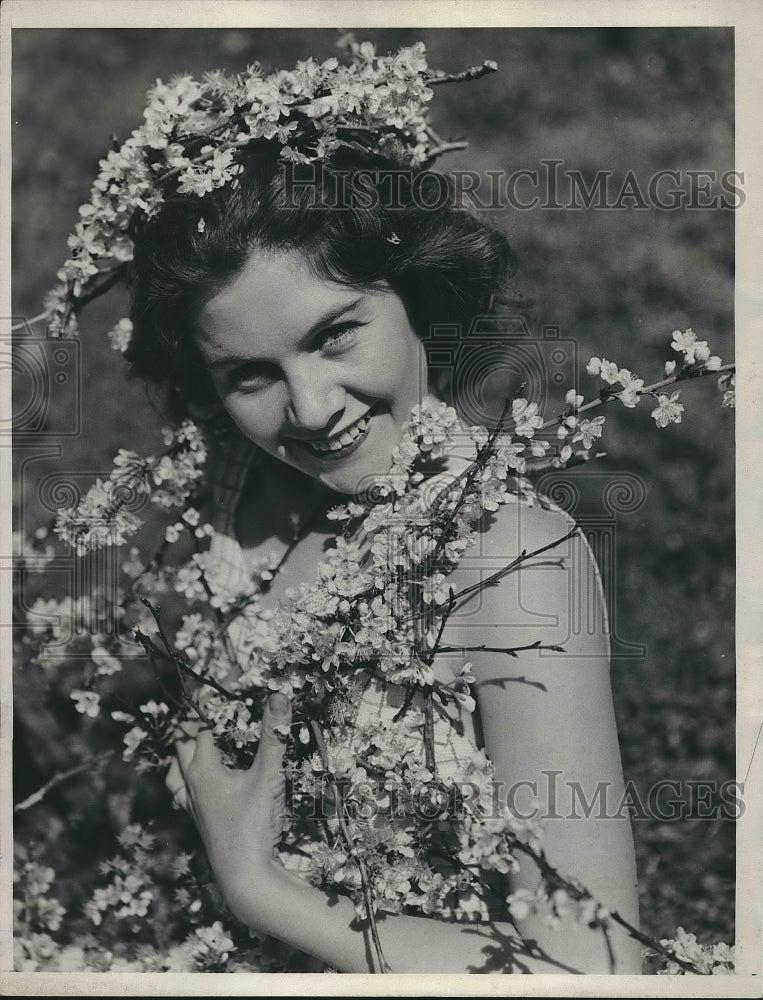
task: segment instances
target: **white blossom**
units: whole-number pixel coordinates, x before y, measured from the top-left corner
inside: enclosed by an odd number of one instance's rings
[[[683,404],[677,402],[679,395],[679,391],[675,391],[669,398],[664,394],[659,394],[657,398],[658,405],[651,413],[658,427],[666,427],[670,422],[680,423],[682,419],[682,415],[684,408]]]
[[[98,716],[100,709],[100,697],[97,692],[78,689],[71,690],[70,698],[74,701],[76,710],[90,718],[94,718]]]
[[[119,320],[115,326],[107,334],[113,349],[122,352],[126,351],[129,346],[131,340],[133,329],[133,324],[127,317]]]

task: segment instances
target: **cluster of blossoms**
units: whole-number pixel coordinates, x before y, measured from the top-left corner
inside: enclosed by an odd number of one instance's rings
[[[81,929],[81,917],[68,910],[50,892],[56,876],[54,870],[28,858],[24,848],[19,848],[14,883],[14,969],[20,972],[224,972],[244,970],[280,971],[282,967],[263,948],[263,939],[238,927],[227,914],[222,920],[212,918],[222,908],[208,897],[207,873],[193,871],[193,856],[180,853],[168,867],[157,860],[155,838],[138,824],[129,824],[118,837],[118,852],[101,866],[101,885],[96,887],[82,909],[93,933]],[[170,911],[182,914],[177,939],[162,943],[160,930],[151,923]],[[76,919],[79,932],[74,940],[61,939],[66,917]]]
[[[58,930],[67,911],[57,899],[49,894],[55,879],[55,870],[32,860],[26,860],[23,864],[17,867],[14,873],[15,894],[14,905],[14,917],[17,922],[26,926],[30,931],[40,933]]]
[[[176,727],[186,718],[203,718],[232,766],[247,766],[256,754],[265,702],[274,690],[289,696],[295,711],[286,746],[291,818],[280,848],[283,862],[317,885],[350,896],[360,916],[375,921],[377,911],[420,913],[452,920],[488,920],[495,905],[520,920],[533,913],[554,927],[567,915],[579,924],[606,932],[610,918],[605,908],[559,872],[551,888],[543,882],[536,892],[512,892],[509,879],[525,856],[542,858],[542,828],[495,806],[492,765],[483,752],[471,746],[466,759],[450,760],[445,750],[454,712],[475,710],[470,663],[448,682],[439,681],[433,668],[445,623],[463,598],[450,585],[451,573],[481,532],[485,514],[516,498],[534,503],[534,492],[520,479],[532,460],[545,461],[552,446],[540,433],[555,426],[558,444],[551,463],[562,467],[576,455],[585,455],[602,434],[604,418],[582,416],[589,408],[617,398],[628,408],[658,389],[605,359],[593,358],[587,368],[605,383],[599,397],[588,404],[575,388],[566,393],[564,413],[547,421],[529,399],[513,399],[495,430],[462,427],[453,407],[430,400],[412,410],[389,470],[362,499],[332,509],[330,516],[342,529],[325,552],[314,582],[300,584],[275,611],[261,607],[261,593],[277,568],[276,556],[266,557],[244,591],[234,590],[216,575],[210,552],[197,550],[187,563],[172,569],[155,567],[146,592],[171,588],[191,605],[170,645],[151,619],[142,621],[137,634],[153,661],[166,660],[195,687],[191,698],[185,685],[179,701],[150,699],[134,712],[111,711],[111,719],[127,725],[122,758],[152,768],[171,760]],[[111,481],[158,493],[158,506],[185,508],[165,532],[164,548],[186,536],[197,548],[213,537],[190,493],[200,480],[207,452],[199,427],[187,422],[166,436],[168,455],[147,459],[121,451]],[[145,864],[122,858],[111,861],[108,884],[98,887],[84,909],[94,926],[108,920],[130,923],[150,914],[158,889]],[[94,719],[102,709],[98,686],[121,668],[118,646],[96,635],[91,642],[89,682],[70,690],[77,711]],[[182,945],[182,959],[209,970],[231,969],[231,931],[208,917]],[[392,723],[361,715],[369,688],[387,683],[402,685],[408,696]],[[684,365],[665,377],[669,382],[720,369],[683,334]],[[126,532],[73,531],[59,525],[58,534],[81,552],[120,540]],[[145,581],[146,564],[133,549],[124,567]],[[443,456],[463,458],[462,472],[443,473]],[[84,522],[80,513],[62,511],[64,526]],[[31,608],[35,630],[50,607]],[[101,520],[118,516],[100,509]]]
[[[131,724],[132,728],[125,733],[123,740],[125,749],[122,754],[123,760],[129,761],[153,740],[155,745],[162,746],[174,732],[170,719],[170,709],[166,703],[152,700],[138,707],[137,715],[122,711],[111,711],[111,717],[115,722]]]
[[[192,947],[192,955],[201,971],[222,971],[227,963],[230,952],[234,948],[234,943],[224,930],[221,921],[215,921],[212,926],[200,928],[195,931],[196,940]]]
[[[698,942],[695,935],[687,932],[679,925],[675,939],[662,939],[659,943],[669,950],[675,957],[691,964],[701,973],[707,975],[733,975],[735,970],[734,961],[734,948],[724,943],[705,945]],[[669,960],[665,968],[657,973],[664,975],[682,975],[687,972],[675,961]]]
[[[77,505],[60,510],[54,531],[81,556],[95,548],[121,545],[143,525],[142,520],[128,508],[141,504],[147,498],[160,508],[183,507],[192,491],[200,486],[207,458],[207,446],[200,428],[187,418],[175,429],[165,428],[163,434],[168,450],[160,456],[142,457],[135,452],[121,449],[114,460],[114,467],[107,480],[98,479]],[[195,526],[193,512],[185,511],[184,518],[186,524]]]
[[[119,838],[119,852],[101,865],[101,872],[109,878],[107,885],[96,889],[84,907],[84,913],[95,926],[100,926],[107,915],[118,921],[145,917],[155,894],[148,862],[149,853],[154,845],[154,838],[137,824],[131,824],[124,829]]]
[[[137,217],[149,218],[157,213],[171,191],[200,197],[237,179],[243,151],[253,143],[277,143],[283,160],[302,164],[327,159],[343,144],[370,149],[406,166],[424,165],[440,154],[442,143],[428,124],[428,103],[432,96],[431,83],[473,79],[497,68],[491,61],[453,77],[428,68],[424,43],[418,42],[390,55],[378,55],[370,42],[357,43],[349,34],[340,41],[348,60],[332,57],[320,63],[311,58],[297,63],[294,69],[264,75],[258,63],[233,76],[221,71],[209,72],[199,81],[187,75],[156,83],[149,93],[143,122],[118,149],[112,149],[102,161],[88,201],[79,210],[80,220],[68,241],[72,254],[58,273],[59,285],[49,293],[45,305],[49,327],[56,336],[76,334],[77,301],[109,279],[107,274],[132,259],[133,245],[130,233]],[[109,333],[113,348],[125,351],[132,330],[124,319]],[[200,218],[199,232],[206,227]]]

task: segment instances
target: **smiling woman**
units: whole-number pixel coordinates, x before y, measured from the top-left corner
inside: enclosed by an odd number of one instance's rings
[[[279,844],[284,793],[280,746],[271,729],[321,722],[322,733],[305,729],[303,743],[328,761],[348,752],[362,770],[382,751],[390,789],[395,758],[417,760],[422,778],[452,784],[493,774],[499,800],[518,782],[536,785],[544,766],[554,765],[591,794],[598,783],[623,786],[609,688],[602,602],[586,610],[600,625],[584,642],[564,645],[576,665],[573,684],[528,653],[520,664],[530,684],[547,691],[543,699],[514,694],[490,653],[498,635],[508,648],[521,647],[534,618],[505,584],[477,611],[451,609],[419,650],[408,620],[414,594],[425,594],[422,624],[443,601],[439,580],[452,569],[451,592],[471,592],[502,551],[512,556],[556,547],[572,527],[558,512],[521,514],[520,494],[504,482],[524,445],[496,453],[502,486],[485,479],[480,500],[465,485],[441,536],[382,541],[401,514],[386,511],[384,478],[399,468],[392,492],[407,492],[405,472],[420,447],[424,463],[410,481],[427,487],[406,502],[421,504],[466,474],[475,456],[472,436],[443,401],[423,343],[438,323],[467,329],[494,310],[514,262],[505,236],[449,199],[431,203],[420,194],[428,178],[450,190],[449,180],[376,153],[342,146],[326,162],[284,163],[268,142],[253,143],[235,180],[204,196],[178,194],[136,232],[132,274],[134,334],[127,353],[137,374],[171,381],[178,416],[205,414],[228,428],[213,467],[212,545],[203,565],[214,602],[247,592],[263,563],[272,569],[254,608],[282,623],[284,614],[318,614],[329,675],[301,675],[296,651],[282,673],[254,686],[288,696],[280,710],[263,705],[261,745],[247,783],[224,770],[207,738],[181,748],[167,778],[174,795],[194,814],[226,901],[242,921],[342,970],[478,971],[486,945],[470,931],[434,917],[444,899],[457,917],[480,915],[498,929],[489,938],[513,935],[509,908],[480,898],[485,890],[454,869],[453,847],[414,847],[409,827],[384,831],[383,810],[369,826],[351,807],[334,832],[306,814]],[[635,879],[629,823],[620,821],[560,822],[551,838],[554,865],[580,874],[636,928]],[[537,942],[516,964],[537,971],[638,971],[638,945],[618,928],[571,942],[530,919],[514,921]],[[329,876],[346,852],[355,853],[363,892],[389,896],[403,858],[417,858],[403,882],[414,897],[434,878],[440,904],[380,903],[379,919],[357,925],[349,899],[334,908],[330,896],[342,878]],[[585,545],[559,553],[570,577],[535,568],[546,611],[561,621],[567,600],[591,600],[571,584],[575,574],[596,575]],[[475,716],[442,698],[442,713],[435,718],[431,692],[461,684],[456,664],[433,654],[440,644],[472,652]],[[252,683],[252,637],[236,623],[227,640],[239,655],[224,677],[242,697]],[[371,496],[370,522],[332,540],[332,510],[349,499],[361,511]],[[487,865],[515,875],[502,890],[533,893],[538,867],[495,859]],[[361,174],[372,197],[362,204],[337,202],[338,179]],[[482,560],[454,569],[475,530],[482,536]],[[317,572],[330,588],[288,611],[298,591],[306,595]],[[257,656],[294,641],[293,625],[278,639],[279,625]],[[543,648],[561,651],[565,626],[543,631]],[[531,405],[516,429],[532,438],[539,421]],[[200,717],[220,721],[219,708],[201,697]],[[463,500],[486,505],[483,518],[460,511]],[[354,553],[357,569],[331,567],[330,561]],[[431,514],[422,508],[405,530],[419,531]],[[361,751],[356,739],[375,732],[373,747]],[[593,715],[600,728],[593,748],[587,739]],[[595,862],[602,850],[611,857],[604,876]],[[235,468],[240,470],[235,488],[219,492]],[[386,747],[393,733],[413,743]],[[289,703],[296,698],[299,722],[291,723]],[[376,943],[376,958],[366,955],[369,932]],[[533,441],[533,454],[544,454],[548,445]],[[430,736],[420,743],[421,717]],[[426,471],[428,449],[438,460]]]
[[[131,296],[130,313],[109,335],[135,375],[167,391],[166,451],[155,458],[120,448],[113,471],[60,513],[55,531],[81,554],[124,542],[139,530],[138,504],[149,499],[170,518],[120,560],[126,583],[115,594],[96,585],[65,607],[34,606],[23,648],[40,656],[61,637],[39,621],[56,612],[77,618],[71,662],[56,673],[57,699],[137,765],[133,798],[108,797],[109,824],[121,823],[118,852],[71,898],[101,938],[60,959],[78,967],[146,970],[639,973],[641,958],[634,850],[610,682],[609,601],[582,529],[523,475],[593,458],[604,420],[585,411],[606,401],[631,408],[658,389],[605,358],[588,364],[598,386],[586,404],[573,370],[562,384],[557,337],[532,389],[515,388],[538,371],[526,366],[529,332],[506,290],[516,265],[507,238],[494,222],[463,204],[465,170],[458,181],[431,168],[447,144],[429,126],[425,106],[443,82],[485,78],[495,66],[487,61],[453,77],[430,70],[420,43],[387,56],[345,37],[345,61],[304,59],[293,70],[177,77],[153,87],[143,126],[107,155],[73,235],[60,286],[46,299],[46,318],[59,346],[73,331],[82,306],[124,278]],[[589,257],[563,243],[570,219],[542,212],[529,223],[536,267],[567,304],[600,284],[584,271]],[[38,969],[58,960],[44,939],[46,870],[25,857],[20,865],[20,960]],[[697,339],[689,330],[676,340],[683,358],[674,378],[706,374]],[[123,659],[150,663],[155,685],[136,697],[138,669],[119,674]],[[662,396],[656,411],[659,426],[676,422],[683,408]],[[165,772],[173,803],[187,810],[194,823],[155,798]],[[549,35],[528,50],[541,69]],[[728,952],[717,955],[697,959],[726,970]],[[602,273],[607,251],[588,246]],[[545,274],[553,244],[558,279]],[[515,390],[499,418],[494,400]],[[618,278],[613,313],[627,296]],[[542,106],[534,124],[552,121]]]

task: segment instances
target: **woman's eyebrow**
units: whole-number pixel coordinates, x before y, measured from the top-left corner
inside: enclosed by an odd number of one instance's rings
[[[349,302],[337,308],[331,310],[319,318],[310,328],[303,338],[303,342],[308,340],[317,332],[333,324],[358,306],[366,298],[362,294]],[[210,371],[239,364],[255,362],[262,359],[247,355],[227,355],[208,362],[207,367]]]
[[[317,332],[331,325],[358,306],[366,296],[362,294],[344,305],[332,310],[325,314],[311,326],[304,339],[307,340]]]

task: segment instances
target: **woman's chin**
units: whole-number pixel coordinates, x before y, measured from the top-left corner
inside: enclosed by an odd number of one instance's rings
[[[341,466],[331,467],[325,467],[310,473],[322,483],[337,492],[348,495],[359,495],[368,491],[376,481],[388,473],[391,465],[391,456],[386,463],[364,461],[362,458],[354,459],[350,457]]]

